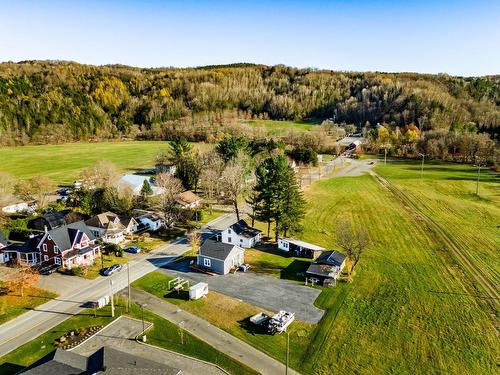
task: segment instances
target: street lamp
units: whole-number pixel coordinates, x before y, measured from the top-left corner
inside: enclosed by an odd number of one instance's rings
[[[114,283],[114,282],[111,278],[109,281],[110,288],[110,292],[111,310],[111,314],[114,319],[115,314],[114,305],[114,301],[112,287]]]
[[[144,313],[144,308],[148,305],[145,303],[141,303],[137,302],[137,306],[138,304],[141,308],[141,312],[142,326],[142,333],[143,337],[142,338],[143,342],[146,342],[145,328]]]
[[[286,368],[285,375],[288,375],[289,359],[289,333],[287,330],[286,335],[287,333],[286,346]]]

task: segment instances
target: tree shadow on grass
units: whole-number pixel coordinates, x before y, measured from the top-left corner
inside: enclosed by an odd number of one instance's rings
[[[280,274],[280,278],[289,280],[298,281],[303,281],[308,267],[310,266],[311,262],[306,260],[301,260],[295,259],[284,269],[281,270]]]

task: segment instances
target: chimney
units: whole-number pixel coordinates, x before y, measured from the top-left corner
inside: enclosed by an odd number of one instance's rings
[[[46,225],[44,225],[44,232],[47,233],[48,233],[48,229]]]

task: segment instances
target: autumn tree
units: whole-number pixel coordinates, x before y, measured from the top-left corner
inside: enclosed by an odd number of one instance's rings
[[[80,179],[84,187],[88,189],[99,188],[105,188],[117,185],[119,178],[120,174],[118,168],[115,164],[110,161],[106,160],[102,160],[97,162],[92,166],[83,170],[80,174]]]
[[[203,166],[200,177],[201,185],[202,189],[203,189],[208,200],[210,211],[212,214],[212,204],[215,198],[219,195],[223,169],[224,171],[224,162],[222,158],[215,152],[210,152],[204,155],[204,159]]]
[[[352,221],[342,220],[338,222],[336,230],[336,239],[337,243],[345,252],[350,261],[351,264],[348,270],[350,278],[355,268],[370,242],[369,236],[367,230],[363,227],[354,228],[351,222]]]
[[[14,190],[16,195],[22,199],[26,201],[35,200],[39,208],[45,208],[48,204],[48,199],[50,195],[54,193],[56,186],[54,181],[45,176],[39,175],[35,176],[28,180],[20,180],[15,186]]]
[[[202,238],[201,237],[196,231],[192,231],[194,232],[190,232],[187,236],[189,245],[190,245],[191,249],[190,253],[193,255],[197,255],[198,253]]]
[[[4,172],[0,172],[0,204],[4,204],[10,197],[14,191],[14,187],[16,183],[14,177],[9,174]],[[1,214],[1,209],[0,212]]]
[[[176,203],[175,199],[177,195],[183,191],[182,182],[177,178],[165,173],[157,175],[156,181],[156,185],[162,189],[162,193],[156,196],[152,199],[153,203],[152,202],[153,207],[159,214],[167,227],[172,227],[181,218],[183,213],[181,208]]]
[[[40,278],[39,272],[34,268],[27,265],[23,263],[17,263],[15,267],[15,272],[10,275],[7,284],[9,289],[18,290],[20,291],[21,297],[24,297],[24,291],[37,285]]]
[[[248,191],[250,174],[248,164],[248,157],[247,157],[241,153],[238,157],[228,163],[224,169],[221,176],[221,188],[224,193],[224,196],[233,206],[238,220],[240,220],[239,198]]]

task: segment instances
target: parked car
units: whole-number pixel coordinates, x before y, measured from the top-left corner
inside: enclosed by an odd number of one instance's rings
[[[55,265],[51,265],[51,266],[44,267],[39,269],[39,273],[42,275],[49,275],[57,271],[57,270],[59,266]]]
[[[115,273],[121,271],[122,267],[123,266],[119,264],[115,264],[107,268],[103,271],[103,275],[106,276],[110,276]]]
[[[140,253],[141,251],[142,250],[138,247],[136,246],[132,246],[125,249],[125,251],[129,253],[136,254]]]

